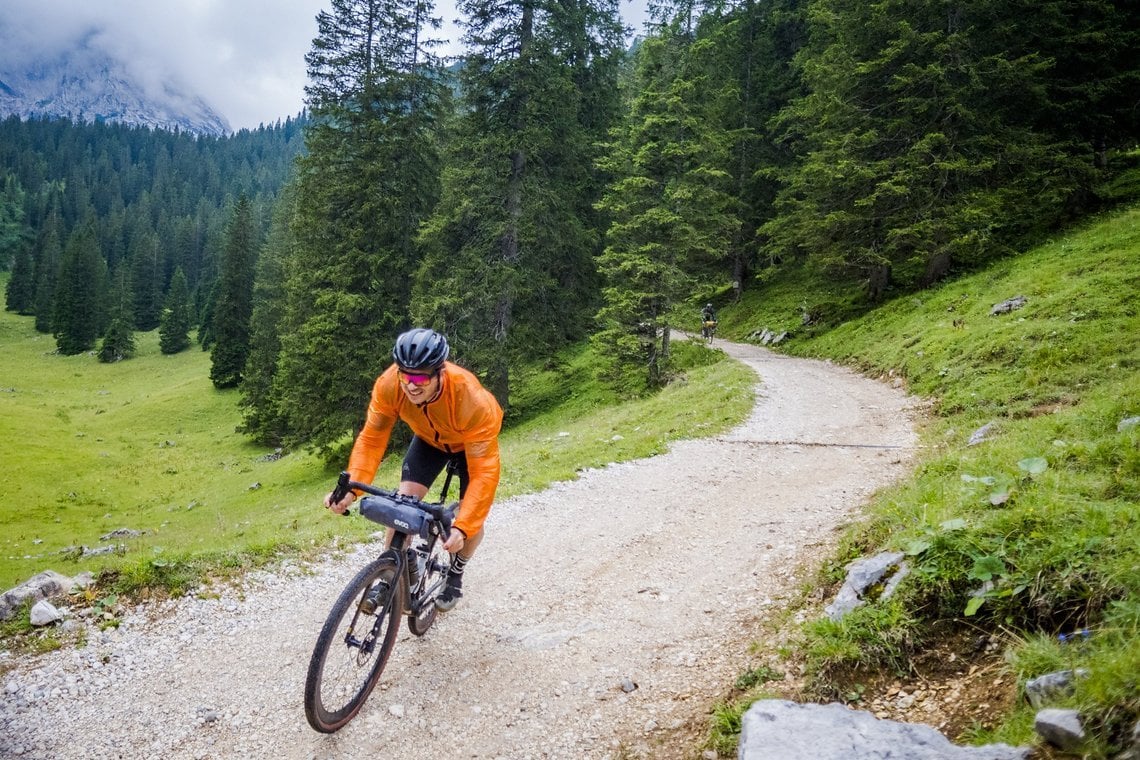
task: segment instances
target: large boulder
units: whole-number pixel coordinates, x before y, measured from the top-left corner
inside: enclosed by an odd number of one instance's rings
[[[762,700],[753,704],[743,717],[738,753],[739,760],[886,760],[1027,760],[1030,748],[1015,748],[1002,743],[976,747],[957,746],[930,726],[877,719],[868,712],[852,710],[841,704],[801,704],[784,700]]]
[[[23,604],[28,601],[34,602],[69,593],[74,585],[73,579],[51,570],[46,570],[3,594],[0,598],[0,620],[9,620]]]

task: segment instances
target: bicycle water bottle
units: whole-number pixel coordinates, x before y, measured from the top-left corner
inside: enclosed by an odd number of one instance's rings
[[[415,586],[419,581],[422,576],[424,567],[424,558],[420,551],[413,549],[409,549],[409,563],[410,585]]]

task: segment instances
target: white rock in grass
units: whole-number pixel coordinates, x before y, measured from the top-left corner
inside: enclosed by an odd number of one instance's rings
[[[53,605],[45,600],[41,600],[32,607],[30,615],[30,621],[33,626],[44,626],[52,624],[63,619],[62,613]]]

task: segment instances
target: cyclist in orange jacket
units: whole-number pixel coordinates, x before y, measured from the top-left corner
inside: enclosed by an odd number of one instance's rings
[[[425,498],[432,483],[447,464],[454,461],[460,484],[460,502],[458,514],[443,547],[453,554],[446,587],[435,602],[442,611],[451,610],[462,595],[463,570],[484,537],[483,525],[490,509],[500,477],[499,435],[503,413],[495,397],[485,389],[473,373],[448,361],[449,348],[445,337],[431,329],[416,328],[399,335],[392,352],[393,364],[378,377],[374,385],[364,427],[355,440],[347,468],[352,480],[371,484],[384,455],[395,421],[401,418],[415,434],[403,461],[399,493]],[[350,491],[340,502],[332,503],[330,494],[325,497],[325,505],[337,514],[345,512],[358,495]]]

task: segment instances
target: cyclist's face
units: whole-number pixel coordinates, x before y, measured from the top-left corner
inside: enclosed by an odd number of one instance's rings
[[[437,394],[441,382],[439,372],[429,370],[405,371],[401,369],[397,375],[402,389],[407,397],[414,403],[423,403],[432,399]]]

